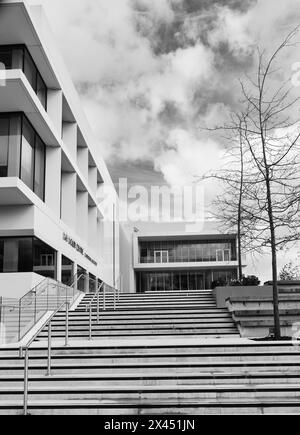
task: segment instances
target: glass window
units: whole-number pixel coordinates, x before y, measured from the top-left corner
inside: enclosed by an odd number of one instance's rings
[[[4,242],[4,258],[3,271],[4,273],[8,273],[19,272],[18,263],[19,254],[18,256],[19,246],[19,240],[17,239],[6,239]]]
[[[11,50],[8,48],[1,48],[0,46],[0,63],[2,63],[5,67],[5,69],[11,69],[12,67],[12,50]]]
[[[33,261],[32,257],[33,251],[33,243],[31,238],[25,238],[19,240],[19,244],[18,263],[18,270],[24,272],[31,272],[33,269]]]
[[[38,136],[36,139],[35,148],[34,181],[34,191],[38,197],[39,196],[43,201],[44,197],[44,193],[45,173],[45,146],[44,144]]]
[[[36,91],[37,95],[43,106],[45,109],[47,106],[47,88],[42,78],[38,72],[37,77],[37,86]]]
[[[181,275],[181,289],[182,291],[187,290],[188,290],[188,278],[187,273],[184,273],[184,271]]]
[[[26,118],[23,118],[22,144],[21,169],[21,179],[29,188],[33,190],[33,182],[34,176],[33,172],[34,164],[34,156],[35,134],[33,129],[30,125]]]
[[[32,272],[32,238],[7,238],[0,240],[0,272],[3,273]]]
[[[57,274],[56,273],[57,254],[55,250],[49,246],[38,239],[34,239],[34,258],[33,271],[39,274],[49,278],[56,279]]]
[[[224,261],[228,262],[231,261],[231,251],[229,249],[225,249],[227,250],[224,250]]]
[[[71,260],[64,256],[62,256],[62,283],[66,285],[71,285],[72,283],[72,279],[74,275],[74,264]]]
[[[28,51],[26,50],[25,49],[24,60],[24,73],[26,76],[34,91],[36,91],[37,87],[37,70],[31,57]]]
[[[77,274],[80,278],[78,281],[78,290],[82,291],[84,292],[86,288],[86,280],[87,278],[86,273],[87,271],[85,269],[78,265],[77,268]]]
[[[9,138],[9,118],[0,118],[0,177],[7,177],[8,173],[8,160]]]
[[[21,145],[21,136],[22,122],[22,118],[20,114],[16,115],[9,115],[9,142],[8,165],[8,172],[7,177],[20,177],[20,167]]]
[[[6,69],[21,69],[24,73],[35,93],[36,93],[44,108],[47,109],[47,88],[45,83],[42,77],[38,71],[36,66],[26,46],[0,46],[0,64],[4,65]]]

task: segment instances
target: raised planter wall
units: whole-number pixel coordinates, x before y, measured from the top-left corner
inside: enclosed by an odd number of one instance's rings
[[[250,286],[246,287],[246,286],[233,287],[227,286],[229,287],[218,287],[212,291],[217,304],[217,308],[226,308],[226,300],[230,297],[272,297],[273,291],[272,286]]]

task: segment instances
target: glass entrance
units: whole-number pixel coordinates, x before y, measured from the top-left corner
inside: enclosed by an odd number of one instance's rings
[[[166,250],[162,251],[155,251],[154,254],[155,263],[168,263],[169,261],[169,252]]]

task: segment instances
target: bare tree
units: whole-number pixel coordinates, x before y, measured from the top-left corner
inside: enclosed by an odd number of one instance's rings
[[[237,118],[239,122],[221,127],[224,131],[234,133],[239,139],[239,145],[236,150],[240,151],[240,171],[233,178],[226,176],[221,172],[219,178],[225,182],[225,194],[221,202],[222,207],[229,206],[228,211],[223,213],[223,219],[231,215],[231,222],[236,221],[239,231],[243,231],[250,242],[251,250],[258,251],[270,249],[272,260],[272,271],[275,338],[280,339],[281,335],[279,305],[277,258],[278,251],[288,245],[300,239],[300,221],[299,217],[300,205],[300,145],[300,126],[299,119],[293,120],[292,114],[298,106],[299,97],[293,95],[293,88],[286,82],[278,84],[276,78],[280,71],[274,66],[282,51],[293,45],[293,41],[300,28],[296,27],[284,40],[268,59],[265,52],[258,51],[258,65],[255,79],[247,78],[241,85],[243,99],[241,103],[241,110]],[[229,203],[231,198],[231,209]]]

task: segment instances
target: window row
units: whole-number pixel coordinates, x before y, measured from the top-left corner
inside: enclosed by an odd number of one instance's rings
[[[20,238],[14,237],[12,238],[0,238],[0,273],[22,273],[33,272],[38,274],[47,278],[57,279],[57,251],[40,240],[34,237],[24,237]],[[78,276],[82,277],[78,280],[78,289],[82,291],[89,288],[91,292],[95,290],[95,278],[92,274],[87,275],[87,271],[78,264],[77,269]],[[62,269],[61,282],[67,285],[72,285],[74,278],[74,262],[66,257],[62,255]],[[88,283],[85,282],[88,278]]]
[[[140,263],[165,263],[188,262],[223,262],[236,261],[236,245],[234,240],[230,241],[210,242],[203,241],[193,242],[186,241],[158,242],[144,242],[140,243]]]
[[[17,69],[21,69],[24,73],[33,89],[37,95],[43,106],[47,111],[47,87],[32,58],[26,46],[22,45],[18,45],[16,46],[0,46],[0,61],[3,70],[3,65],[6,70]]]
[[[203,271],[185,271],[163,272],[139,272],[136,274],[137,284],[137,292],[139,293],[161,291],[175,291],[198,290],[211,289],[214,281],[221,278],[229,282],[237,277],[237,270],[230,270],[211,271],[207,270]]]
[[[44,143],[23,114],[2,114],[0,117],[0,177],[18,177],[38,196],[43,200],[45,195],[45,169],[46,147]]]

